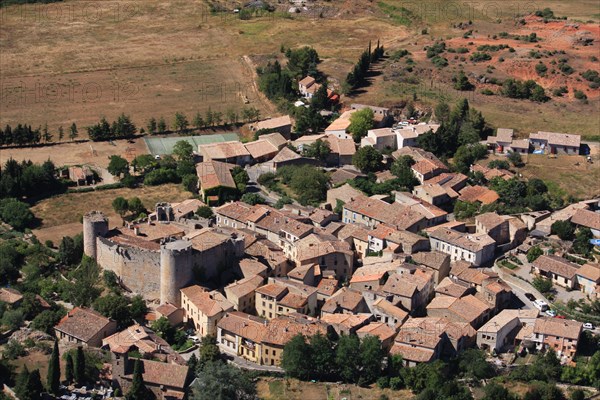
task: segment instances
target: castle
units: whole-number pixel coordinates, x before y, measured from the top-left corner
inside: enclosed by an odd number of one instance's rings
[[[189,219],[180,212],[185,202],[178,205],[159,203],[155,212],[142,222],[129,223],[122,227],[110,229],[107,217],[102,212],[92,211],[86,214],[83,219],[84,253],[95,260],[105,270],[113,271],[119,278],[122,285],[133,293],[139,294],[149,301],[158,301],[162,304],[167,302],[179,306],[180,302],[180,289],[191,284],[200,277],[204,280],[219,279],[219,275],[236,259],[244,255],[244,237],[239,232],[218,228],[203,227],[198,220]]]

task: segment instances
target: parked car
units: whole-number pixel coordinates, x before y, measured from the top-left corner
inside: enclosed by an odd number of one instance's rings
[[[194,334],[193,336],[189,336],[188,339],[192,340],[193,343],[196,344],[200,343],[201,340],[196,336]]]
[[[591,323],[584,323],[583,326],[584,329],[589,330],[593,330],[594,328],[593,324]]]
[[[561,315],[556,315],[555,318],[561,319],[565,319],[565,316]]]
[[[547,310],[548,309],[548,305],[545,301],[541,300],[535,300],[533,303],[533,305],[541,311],[543,312]]]
[[[533,302],[537,299],[536,298],[533,294],[529,293],[526,293],[524,294],[527,299]]]
[[[547,315],[551,317],[555,317],[556,315],[556,311],[549,309],[545,311],[546,315]]]

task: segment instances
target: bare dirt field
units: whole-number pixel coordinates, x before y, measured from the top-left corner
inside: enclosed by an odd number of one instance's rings
[[[171,184],[156,186],[151,186],[134,189],[127,188],[83,193],[72,193],[56,196],[42,201],[31,208],[35,216],[41,220],[41,226],[33,231],[40,241],[51,240],[56,244],[65,236],[71,236],[81,232],[80,217],[91,210],[101,210],[108,216],[111,227],[121,226],[122,222],[120,217],[113,211],[112,204],[113,199],[120,196],[126,198],[139,197],[147,209],[152,210],[157,202],[163,201],[172,202],[178,202],[192,197],[190,193],[182,190],[181,185]]]

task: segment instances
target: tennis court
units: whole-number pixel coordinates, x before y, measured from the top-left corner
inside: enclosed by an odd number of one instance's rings
[[[153,137],[143,138],[150,154],[157,155],[165,155],[173,153],[173,146],[179,141],[184,140],[190,143],[197,152],[198,145],[230,141],[238,141],[239,137],[237,133],[224,133],[222,134],[218,134],[195,136],[178,136],[161,138],[159,137]]]

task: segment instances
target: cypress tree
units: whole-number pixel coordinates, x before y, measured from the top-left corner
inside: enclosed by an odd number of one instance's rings
[[[30,399],[39,399],[44,389],[41,379],[40,373],[38,369],[34,369],[29,375],[28,384],[28,390],[30,394]],[[21,400],[27,400],[26,398]]]
[[[85,361],[85,357],[83,351],[83,349],[80,345],[77,349],[75,358],[74,363],[74,375],[75,381],[79,384],[84,383],[85,379],[85,372],[86,368]]]
[[[142,373],[142,362],[138,359],[135,363],[132,384],[129,391],[126,396],[126,400],[146,400],[149,396],[148,390],[144,384]]]
[[[73,359],[71,355],[72,354],[67,354],[66,359],[66,367],[65,376],[67,383],[72,383],[74,379],[74,370]]]
[[[58,341],[55,340],[54,345],[53,351],[51,356],[47,376],[47,388],[50,393],[54,394],[58,394],[60,385],[60,371],[59,352]]]

